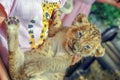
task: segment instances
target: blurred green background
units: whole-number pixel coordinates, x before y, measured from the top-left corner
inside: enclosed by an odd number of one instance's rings
[[[114,6],[107,4],[103,3],[99,3],[95,2],[92,7],[91,12],[89,16],[89,21],[94,24],[98,27],[101,33],[103,33],[105,30],[114,26],[118,26],[119,28],[117,32],[117,36],[114,38],[113,39],[113,40],[108,43],[110,43],[109,46],[107,42],[102,44],[106,44],[102,47],[104,47],[106,52],[105,53],[110,59],[111,60],[106,60],[106,63],[110,64],[111,66],[112,62],[112,60],[115,65],[112,65],[113,66],[111,67],[116,66],[120,68],[120,57],[118,58],[118,55],[119,55],[120,55],[120,9],[119,9]],[[112,70],[110,70],[106,71],[100,68],[102,67],[98,65],[100,64],[93,63],[90,69],[91,70],[89,74],[87,76],[88,79],[91,80],[120,80],[120,75],[119,76],[118,79],[115,74],[109,72]],[[113,58],[113,56],[115,56],[115,52],[119,54]],[[106,59],[108,58],[105,56],[101,58]],[[119,59],[118,60],[118,62],[114,61],[114,59]],[[119,75],[120,74],[120,69],[117,71],[119,71]],[[107,35],[111,35],[113,34],[109,34]],[[111,46],[113,47],[110,47]],[[104,60],[103,61],[104,63]],[[111,63],[108,63],[109,62]]]
[[[116,37],[113,41],[111,41],[120,52],[120,8],[115,8],[117,7],[108,4],[95,2],[92,7],[91,10],[91,12],[89,16],[89,21],[96,25],[99,29],[101,33],[105,31],[106,29],[111,27],[112,26],[118,26],[119,28],[118,33]]]
[[[120,9],[117,8],[113,6],[108,4],[100,3],[95,2],[92,7],[91,11],[91,15],[92,14],[96,15],[97,18],[102,20],[104,24],[109,25],[120,25]],[[119,24],[118,22],[119,20]],[[91,19],[91,18],[90,17],[90,19]]]

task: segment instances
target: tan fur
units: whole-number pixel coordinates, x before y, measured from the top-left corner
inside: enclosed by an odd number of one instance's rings
[[[87,17],[79,15],[78,15],[73,23],[74,24],[70,27],[62,27],[61,24],[59,24],[60,26],[55,27],[57,25],[52,25],[58,22],[56,22],[56,18],[51,20],[53,20],[53,24],[51,21],[50,27],[51,25],[49,32],[49,36],[42,46],[41,46],[37,49],[32,49],[31,51],[25,52],[25,54],[20,51],[18,44],[18,35],[19,22],[17,18],[11,17],[5,21],[8,29],[8,36],[9,54],[9,68],[10,74],[13,80],[63,80],[66,69],[69,67],[72,61],[72,56],[74,55],[83,56],[102,56],[104,53],[104,48],[102,48],[101,43],[101,37],[99,32],[95,25],[92,24],[87,21]],[[8,24],[11,20],[13,23]],[[59,17],[57,21],[61,21]],[[53,31],[56,30],[57,27],[57,31]],[[54,28],[52,31],[53,26]]]

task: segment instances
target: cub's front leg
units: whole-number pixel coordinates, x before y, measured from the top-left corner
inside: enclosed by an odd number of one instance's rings
[[[13,80],[17,80],[15,79],[19,80],[17,79],[20,72],[20,70],[22,67],[24,63],[24,54],[20,51],[19,47],[18,36],[18,31],[19,25],[20,27],[19,20],[15,17],[10,17],[6,19],[5,22],[7,27],[8,41],[8,51],[9,49],[8,63],[10,74]]]

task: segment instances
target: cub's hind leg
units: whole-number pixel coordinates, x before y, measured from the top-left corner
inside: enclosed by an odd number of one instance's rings
[[[20,25],[19,24],[19,20],[15,17],[9,17],[9,18],[5,20],[6,25],[7,27],[8,41],[9,56],[8,57],[8,63],[10,74],[13,80],[17,80],[15,79],[17,78],[19,73],[20,73],[20,69],[21,69],[24,63],[24,54],[20,51],[19,47],[18,36],[18,29]]]
[[[53,80],[64,80],[65,73],[61,72],[57,72],[59,73],[50,73],[46,74],[48,80],[50,79]]]
[[[41,75],[37,75],[32,78],[29,79],[31,80],[64,80],[65,73],[60,72],[58,73],[48,73],[50,72],[46,73],[40,76]]]

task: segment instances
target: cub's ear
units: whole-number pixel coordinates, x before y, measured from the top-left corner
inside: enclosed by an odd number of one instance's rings
[[[72,24],[72,25],[79,26],[85,25],[89,25],[88,17],[83,14],[78,14],[74,20]]]

